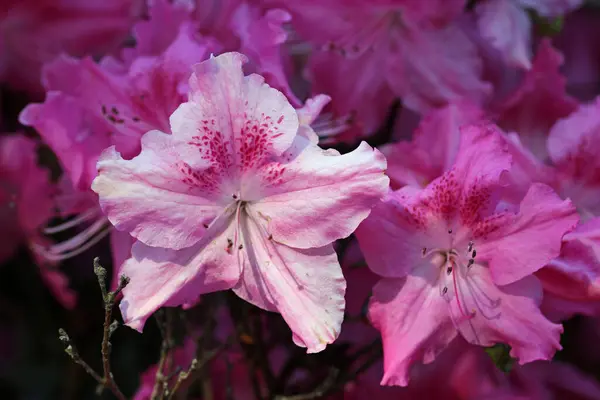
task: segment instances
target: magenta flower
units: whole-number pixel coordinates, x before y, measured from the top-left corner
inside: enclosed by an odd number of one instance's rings
[[[405,107],[420,113],[466,98],[477,104],[483,102],[490,93],[491,86],[482,80],[482,63],[475,44],[466,33],[458,18],[464,7],[464,0],[436,1],[434,5],[417,1],[370,1],[312,0],[303,2],[282,1],[274,3],[285,3],[293,16],[292,23],[298,34],[292,49],[315,49],[310,55],[309,75],[314,84],[313,90],[331,95],[332,99],[331,109],[339,125],[350,127],[355,136],[371,134],[380,126],[394,98],[400,97]],[[351,139],[348,134],[339,140]]]
[[[566,117],[578,108],[578,101],[565,93],[566,79],[559,71],[563,61],[563,55],[553,48],[550,40],[541,40],[532,67],[526,74],[520,83],[511,94],[496,106],[494,111],[498,125],[508,132],[515,132],[519,134],[522,143],[527,148],[538,158],[542,161],[548,161],[548,153],[546,143],[550,129],[559,119]]]
[[[499,203],[511,164],[511,157],[499,132],[493,126],[477,125],[462,130],[460,147],[452,168],[422,190],[408,187],[389,193],[357,230],[356,234],[369,267],[384,278],[376,285],[370,308],[370,318],[383,336],[385,371],[382,384],[407,385],[410,364],[420,359],[429,362],[459,333],[469,342],[483,346],[504,342],[512,346],[512,355],[524,363],[539,359],[549,359],[560,346],[558,340],[563,328],[545,319],[539,310],[542,288],[534,273],[559,254],[563,234],[574,227],[579,219],[570,201],[563,201],[545,184],[532,184],[516,212],[505,210]]]
[[[351,153],[342,155],[333,150],[324,151],[298,132],[299,117],[283,94],[265,84],[259,75],[244,76],[241,67],[246,58],[238,53],[227,53],[197,65],[190,81],[189,102],[182,104],[171,117],[171,135],[152,130],[143,136],[141,154],[129,161],[121,158],[114,147],[109,148],[98,163],[99,174],[92,188],[99,195],[102,208],[117,229],[127,231],[139,241],[132,248],[133,257],[124,264],[123,272],[132,278],[124,293],[121,310],[128,325],[141,330],[146,319],[158,308],[192,302],[202,293],[232,288],[242,298],[264,309],[280,312],[293,331],[295,342],[313,352],[320,351],[337,337],[343,316],[345,283],[331,242],[350,234],[369,213],[372,206],[386,192],[389,179],[383,174],[386,164],[384,157],[364,143]]]
[[[0,244],[0,263],[11,257],[21,244],[32,250],[35,259],[39,248],[45,246],[47,241],[41,232],[53,214],[53,197],[55,193],[55,187],[50,181],[50,171],[40,167],[37,162],[37,143],[21,134],[0,136]],[[76,294],[69,288],[67,279],[60,270],[46,260],[37,259],[42,279],[59,302],[66,308],[74,308],[76,301]]]

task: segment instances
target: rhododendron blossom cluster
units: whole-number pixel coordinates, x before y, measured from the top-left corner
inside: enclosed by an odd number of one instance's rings
[[[23,396],[82,398],[96,386],[119,399],[423,399],[600,399],[600,353],[594,350],[600,329],[600,88],[594,85],[600,52],[587,19],[600,19],[596,6],[583,0],[180,0],[38,1],[5,1],[0,8],[0,83],[3,89],[0,147],[0,254],[8,295],[0,294],[0,314],[15,322],[0,327],[0,382],[11,365],[28,365],[27,340],[37,340],[38,323],[51,328],[55,347],[65,346],[64,367],[69,381],[35,394],[14,383]],[[72,374],[90,375],[89,382],[74,388]],[[586,98],[575,88],[589,82]],[[54,311],[38,308],[30,304],[50,304]]]

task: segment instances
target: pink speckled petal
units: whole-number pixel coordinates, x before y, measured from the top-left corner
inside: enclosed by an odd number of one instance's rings
[[[541,268],[551,260],[559,255],[563,235],[575,227],[579,220],[576,210],[569,200],[563,200],[547,185],[537,183],[532,185],[520,205],[519,211],[516,215],[511,213],[497,214],[483,221],[475,228],[474,239],[479,258],[489,263],[492,278],[496,284],[503,285],[517,281],[533,273]]]
[[[213,192],[205,190],[205,181],[211,177],[205,172],[208,166],[207,162],[198,157],[195,148],[177,140],[173,136],[157,131],[149,131],[142,139],[142,150],[140,155],[130,160],[123,160],[113,147],[106,150],[98,164],[98,177],[94,180],[92,188],[100,197],[100,204],[104,212],[117,229],[128,232],[140,241],[150,246],[166,247],[173,249],[181,249],[192,245],[200,239],[206,230],[204,224],[209,224],[224,208],[231,198],[220,193],[217,186]]]
[[[369,306],[369,318],[374,326],[381,332],[384,350],[384,373],[381,384],[407,386],[409,382],[411,364],[425,360],[430,362],[456,337],[457,332],[453,325],[447,310],[446,304],[435,285],[438,271],[431,264],[429,268],[421,268],[422,275],[412,275],[404,279],[386,278],[375,285],[372,299]]]
[[[125,323],[136,330],[141,331],[147,318],[161,306],[176,306],[195,302],[200,294],[229,289],[237,283],[241,273],[240,255],[227,250],[228,243],[227,239],[234,236],[235,225],[231,216],[221,216],[208,230],[200,242],[183,250],[173,250],[147,246],[137,241],[132,248],[132,257],[123,264],[121,273],[132,279],[124,290],[120,307]]]
[[[418,199],[416,189],[411,187],[405,187],[395,192],[390,192],[373,209],[369,217],[360,224],[355,233],[364,256],[370,269],[377,274],[386,277],[400,278],[405,276],[423,262],[423,248],[437,247],[435,238],[429,235],[428,227],[430,220],[434,218],[431,214],[413,206]]]
[[[242,65],[247,58],[239,53],[225,53],[195,66],[194,72],[190,80],[190,101],[181,105],[171,116],[171,126],[175,137],[197,146],[203,157],[208,160],[219,159],[222,164],[218,167],[219,173],[225,174],[232,169],[236,169],[234,175],[238,176],[248,171],[252,171],[270,157],[279,155],[289,148],[295,137],[299,127],[297,114],[282,93],[266,85],[263,78],[257,75],[243,76]]]
[[[293,247],[303,248],[320,247],[351,234],[367,215],[375,204],[387,191],[389,180],[385,175],[386,161],[382,154],[364,142],[355,150],[342,156],[331,150],[326,151],[308,142],[303,136],[298,136],[292,148],[282,156],[281,162],[266,164],[254,178],[262,181],[260,193],[255,195],[260,199],[252,208],[268,221],[268,230],[277,241]]]
[[[234,290],[237,295],[251,303],[264,309],[280,312],[292,331],[294,342],[298,345],[306,348],[309,353],[320,352],[339,335],[344,314],[344,294],[346,286],[336,253],[331,245],[318,248],[304,249],[294,249],[269,238],[265,225],[251,207],[248,217],[242,222],[244,245],[247,256],[242,277]]]

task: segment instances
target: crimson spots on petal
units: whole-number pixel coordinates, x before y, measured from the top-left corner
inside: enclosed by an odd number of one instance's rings
[[[514,215],[509,213],[498,213],[500,214],[495,214],[477,223],[472,231],[474,239],[487,239],[488,235],[496,231],[507,224],[511,224],[511,220]]]
[[[423,202],[437,213],[442,215],[447,220],[451,220],[457,210],[459,203],[461,192],[460,186],[459,185],[455,178],[454,172],[450,171],[433,184],[433,196]]]
[[[459,211],[462,222],[466,225],[470,225],[475,223],[480,220],[481,212],[485,210],[489,206],[491,197],[491,192],[489,188],[480,185],[477,183],[472,186],[464,197]]]

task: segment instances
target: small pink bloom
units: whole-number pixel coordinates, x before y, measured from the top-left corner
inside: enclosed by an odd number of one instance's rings
[[[582,104],[579,109],[567,117],[557,122],[550,131],[547,143],[549,155],[557,170],[558,176],[558,190],[562,196],[571,198],[584,218],[600,215],[600,162],[597,156],[600,145],[600,98],[589,104]]]
[[[66,308],[73,308],[76,302],[76,294],[69,288],[67,279],[58,268],[47,261],[38,257],[38,249],[46,245],[46,241],[42,235],[42,229],[53,215],[53,197],[55,193],[55,188],[50,182],[50,172],[38,166],[37,161],[37,143],[21,134],[0,136],[0,244],[0,263],[12,255],[19,245],[23,244],[30,248],[39,266],[42,279],[59,302]]]
[[[182,104],[171,117],[171,135],[152,130],[142,137],[142,153],[131,160],[123,160],[114,147],[107,150],[98,164],[99,174],[92,187],[99,194],[102,208],[117,229],[127,231],[139,241],[132,248],[133,257],[125,263],[123,272],[132,278],[120,307],[129,326],[141,330],[149,315],[163,305],[172,306],[193,301],[201,293],[232,288],[242,298],[262,308],[280,312],[292,329],[295,342],[313,352],[320,351],[337,337],[343,316],[345,283],[331,242],[348,236],[369,213],[372,206],[387,191],[388,179],[383,173],[386,163],[382,155],[364,143],[351,153],[343,155],[331,150],[325,151],[313,144],[303,135],[297,135],[299,124],[298,115],[281,93],[265,84],[259,75],[244,76],[241,70],[245,57],[238,53],[227,53],[197,65],[190,81],[189,102]]]
[[[559,254],[562,236],[578,222],[576,211],[569,201],[563,201],[545,184],[533,184],[521,202],[518,211],[514,212],[497,207],[512,162],[499,131],[492,126],[477,125],[462,129],[460,146],[453,168],[421,190],[407,187],[388,194],[360,226],[356,233],[369,267],[384,278],[375,288],[369,316],[382,335],[384,344],[385,374],[382,383],[407,385],[410,365],[418,360],[431,361],[459,333],[469,342],[483,346],[504,342],[512,346],[512,355],[522,363],[550,358],[560,346],[558,340],[563,327],[551,323],[543,317],[538,308],[542,297],[542,288],[534,273]]]
[[[466,34],[458,20],[452,18],[459,14],[464,1],[437,2],[441,7],[426,6],[415,1],[383,1],[373,2],[328,0],[330,1],[285,2],[293,16],[292,23],[300,36],[315,48],[309,60],[309,77],[314,83],[313,90],[329,94],[333,100],[331,106],[335,118],[349,118],[353,122],[349,126],[355,129],[354,136],[371,134],[380,126],[395,96],[401,98],[404,106],[421,113],[467,97],[476,103],[482,102],[489,94],[491,87],[481,80],[481,62],[475,45]],[[444,14],[441,9],[454,11]],[[347,136],[339,140],[349,140]]]
[[[523,145],[542,161],[547,161],[548,157],[546,146],[548,133],[556,121],[569,115],[577,108],[578,102],[566,94],[565,87],[565,78],[560,74],[559,69],[563,62],[563,56],[553,48],[549,40],[541,40],[531,70],[527,72],[519,86],[504,100],[495,109],[499,126],[508,132],[515,132],[519,134]]]

